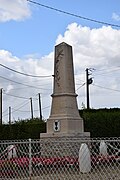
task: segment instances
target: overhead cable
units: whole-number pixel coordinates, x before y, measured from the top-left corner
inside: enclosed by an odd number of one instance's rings
[[[75,90],[77,91],[78,90],[86,84],[87,83],[84,83]]]
[[[29,101],[25,100],[25,101],[21,103],[18,105],[17,104],[17,108],[15,105],[15,108],[19,109],[19,108],[23,107],[29,103]],[[12,106],[12,108],[13,108],[13,107]]]
[[[18,98],[25,99],[31,99],[29,98],[20,96],[14,95],[7,93],[3,92],[3,94],[7,95]]]
[[[18,108],[13,111],[14,112],[15,112],[22,108],[28,104],[30,103],[28,102],[24,104]],[[13,109],[14,109],[14,108],[13,107]]]
[[[32,111],[29,110],[25,110],[27,111],[23,110],[19,110],[14,108],[11,109],[15,110],[12,112],[20,111],[18,112],[24,113],[28,113]],[[34,110],[34,112],[38,112],[40,110],[35,109],[37,110]]]
[[[110,74],[111,72],[114,72],[114,71],[116,72],[116,71],[120,71],[120,66],[117,67],[116,68],[112,68],[112,69],[109,68],[109,69],[107,68],[107,69],[100,69],[100,70],[98,70],[96,68],[97,72],[94,72],[97,77],[98,75],[105,75],[105,74]],[[99,73],[100,71],[101,73]],[[102,71],[102,72],[101,71]],[[97,73],[98,72],[98,73]]]
[[[43,78],[52,77],[52,75],[45,76],[33,75],[24,73],[13,69],[6,66],[2,64],[0,64],[0,66],[1,66],[7,69],[16,73],[18,73],[22,75],[33,77],[38,78]]]
[[[47,106],[43,108],[41,109],[43,110],[51,107],[49,106]]]
[[[107,70],[112,71],[113,71],[117,69],[118,71],[120,68],[120,66],[116,66],[112,67],[109,67],[108,69],[108,67],[100,69],[98,69],[94,68],[95,71],[92,72],[95,72],[98,71],[96,72],[101,71],[109,71]]]
[[[109,88],[98,85],[94,84],[91,85],[96,86],[100,88],[113,91],[120,92],[120,90]]]
[[[49,9],[62,13],[75,17],[83,19],[89,21],[101,24],[114,27],[120,28],[120,25],[116,24],[109,23],[102,21],[98,21],[100,20],[93,19],[79,15],[65,11],[59,9],[49,6],[39,3],[35,1],[30,0],[26,0],[29,2],[43,7]]]
[[[13,108],[12,107],[13,111],[14,112],[18,111],[24,113],[28,113],[32,111],[28,110],[30,111],[25,111],[24,109],[24,111]]]
[[[49,90],[48,89],[36,87],[31,85],[26,84],[12,80],[8,78],[6,78],[2,76],[0,76],[0,78],[4,79],[8,81],[12,81],[11,82],[15,83],[26,86],[32,88],[41,89],[45,90]]]
[[[30,103],[29,102],[29,101],[26,102],[25,100],[26,103],[23,104],[23,102],[21,106],[20,104],[20,108],[19,106],[16,111],[19,110],[20,109]],[[2,116],[5,117],[9,115],[9,113],[6,113],[6,114]],[[16,110],[12,111],[12,113],[15,112],[15,111]],[[11,108],[14,109],[13,107]],[[6,109],[6,111],[7,111],[7,110]],[[4,111],[4,113],[5,113],[5,112]]]

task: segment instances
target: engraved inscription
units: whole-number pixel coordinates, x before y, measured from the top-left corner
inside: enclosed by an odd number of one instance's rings
[[[60,86],[60,81],[59,83],[60,77],[60,73],[59,68],[60,62],[62,59],[64,54],[63,53],[63,49],[61,50],[56,52],[55,63],[55,80],[58,86]]]

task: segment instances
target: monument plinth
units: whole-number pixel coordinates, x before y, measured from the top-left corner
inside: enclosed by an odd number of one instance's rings
[[[54,76],[53,74],[54,80],[54,85],[53,89],[52,100],[51,113],[49,118],[47,121],[47,133],[44,133],[39,136],[44,137],[53,137],[74,136],[79,136],[83,137],[85,136],[89,137],[90,136],[90,132],[84,132],[84,130],[83,119],[80,117],[77,104],[77,100],[76,99],[77,95],[75,92],[74,71],[73,64],[73,60],[72,47],[69,45],[63,42],[55,47],[54,68]]]

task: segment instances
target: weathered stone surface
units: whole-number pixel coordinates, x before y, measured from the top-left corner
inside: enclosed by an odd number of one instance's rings
[[[83,119],[80,117],[77,104],[77,100],[76,99],[77,95],[75,92],[74,72],[73,61],[72,47],[69,45],[63,42],[55,47],[54,68],[54,84],[52,98],[52,103],[50,116],[48,120],[47,121],[47,133],[39,135],[42,137],[57,137],[70,136],[74,136],[78,135],[80,137],[86,136],[90,136],[90,134],[89,133],[85,133],[84,130]]]

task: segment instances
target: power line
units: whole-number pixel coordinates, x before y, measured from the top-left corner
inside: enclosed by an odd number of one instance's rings
[[[26,111],[28,110],[24,111],[26,110],[18,110],[14,108],[11,108],[15,111],[12,112],[18,111],[23,113],[27,113],[32,112],[30,110]],[[34,112],[38,112],[40,110],[35,109],[37,110],[34,110]]]
[[[43,110],[51,107],[49,106],[47,106],[43,108],[41,109]]]
[[[94,86],[104,89],[113,91],[120,92],[120,90],[118,90],[114,89],[101,86],[100,85],[92,84]]]
[[[32,88],[45,90],[49,90],[48,89],[36,87],[31,85],[29,85],[19,82],[12,80],[8,78],[6,78],[2,76],[0,76],[0,78],[5,79],[5,80],[10,81],[14,83],[15,83],[26,86]]]
[[[13,112],[17,111],[25,113],[26,112],[30,112],[30,110],[26,111],[28,110],[24,111],[26,110],[21,110],[13,108],[11,109],[15,110]],[[51,106],[47,106],[43,108],[41,109],[43,110],[49,108]],[[40,110],[36,109],[35,108],[34,112],[38,112]]]
[[[28,100],[25,104],[21,103],[23,104],[19,106],[21,107],[19,107],[15,110],[12,112],[12,113],[19,110],[20,109],[28,104],[29,104]],[[8,114],[7,112],[4,116],[3,114],[3,117],[8,116]],[[13,106],[12,109],[14,109]]]
[[[20,96],[14,95],[7,93],[3,92],[3,94],[14,97],[24,99],[28,99],[30,98]]]
[[[22,110],[18,110],[14,108],[11,108],[15,111],[12,112],[16,112],[16,111],[24,113],[30,113],[30,110],[28,111],[23,110],[25,111]]]
[[[87,83],[84,83],[75,90],[77,91],[78,90],[86,84]]]
[[[27,1],[36,5],[42,6],[42,7],[56,11],[62,13],[75,17],[89,21],[101,24],[110,26],[120,28],[120,25],[108,23],[106,22],[97,20],[82,16],[72,13],[58,9],[53,7],[42,4],[35,1],[29,0],[27,0]]]
[[[17,87],[19,88],[14,88],[10,90],[13,91],[24,89],[28,88],[30,87],[28,87]],[[37,86],[42,86],[49,85],[51,83],[47,84],[43,84]],[[52,89],[48,89],[46,90],[51,90]],[[32,83],[34,82],[33,80]],[[43,89],[45,90],[47,89]],[[42,92],[42,94],[43,94],[43,93]]]
[[[28,104],[30,103],[28,102],[18,108],[16,109],[12,108],[15,110],[12,112],[15,112],[22,108]]]
[[[7,110],[8,112],[8,107],[7,109],[3,111],[3,115]]]
[[[15,108],[19,109],[23,107],[28,104],[29,104],[29,101],[26,102],[26,99],[25,101],[21,103],[16,107]]]
[[[113,67],[109,67],[108,69],[108,67],[101,69],[96,69],[94,68],[95,71],[93,72],[98,71],[108,71],[109,68],[109,70],[112,69],[114,70],[114,68],[120,68],[120,66],[115,66]]]
[[[16,73],[18,73],[22,75],[33,77],[38,78],[43,78],[52,77],[52,75],[45,76],[41,76],[37,75],[39,76],[35,75],[27,74],[13,69],[6,66],[2,64],[0,64],[0,66],[1,66],[7,69]]]
[[[99,76],[98,75],[104,75],[104,74],[108,74],[115,71],[119,71],[120,70],[120,67],[119,66],[115,68],[109,69],[108,68],[106,69],[97,70],[99,72],[99,71],[103,71],[102,73],[99,74],[99,73],[97,73],[95,72],[95,75]],[[95,70],[96,70],[96,69]]]

